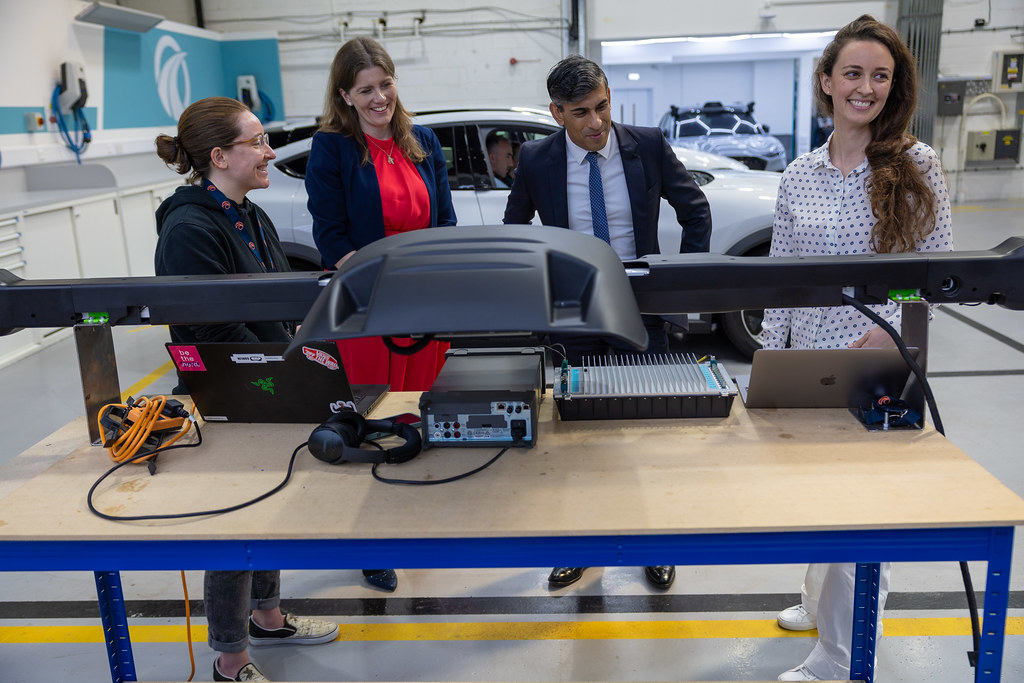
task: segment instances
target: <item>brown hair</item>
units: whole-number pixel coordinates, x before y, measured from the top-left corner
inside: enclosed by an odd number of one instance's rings
[[[369,37],[357,37],[346,42],[336,53],[330,70],[320,130],[346,134],[353,138],[363,151],[363,164],[371,163],[371,156],[359,123],[358,115],[353,107],[347,104],[341,94],[341,90],[349,91],[353,86],[359,72],[374,67],[382,68],[392,79],[396,78],[395,66],[391,58],[379,43]],[[428,156],[412,133],[411,115],[403,106],[396,94],[393,114],[390,124],[392,135],[396,144],[414,164],[422,161]]]
[[[216,147],[225,147],[231,144],[240,133],[239,114],[250,110],[238,100],[225,97],[209,97],[193,103],[186,108],[179,118],[177,127],[178,135],[173,137],[164,134],[158,135],[155,142],[158,156],[169,166],[173,167],[180,174],[191,173],[186,180],[191,184],[205,175],[211,164],[211,151]]]
[[[872,210],[878,220],[872,231],[871,246],[877,254],[914,251],[917,242],[932,232],[935,226],[935,197],[924,180],[918,166],[905,152],[918,141],[907,130],[917,102],[917,82],[915,60],[908,47],[893,29],[868,15],[863,15],[838,31],[834,39],[825,49],[814,75],[814,90],[819,109],[834,115],[832,98],[824,93],[819,74],[831,75],[840,51],[851,41],[870,41],[879,43],[887,48],[894,61],[890,92],[883,109],[870,125],[872,140],[866,148],[866,154],[872,173],[868,189]]]

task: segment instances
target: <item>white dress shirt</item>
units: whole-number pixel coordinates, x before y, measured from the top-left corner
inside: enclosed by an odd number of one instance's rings
[[[845,177],[831,162],[827,144],[796,159],[783,172],[777,200],[770,256],[807,256],[873,254],[870,244],[871,232],[877,220],[872,211],[866,186],[872,172],[866,160]],[[852,307],[811,307],[794,309],[766,309],[763,324],[765,348],[785,348],[787,335],[793,348],[844,348],[872,328],[875,323]],[[936,153],[924,143],[918,142],[905,152],[915,162],[935,196],[935,229],[915,245],[916,252],[953,250],[950,201],[940,161]],[[901,319],[899,305],[890,301],[887,305],[871,306],[872,310],[899,330]]]
[[[604,198],[611,246],[621,259],[632,259],[637,257],[628,189],[614,129],[611,129],[605,147],[598,151],[598,166],[601,172]],[[590,164],[586,159],[587,151],[575,144],[566,133],[567,173],[567,190],[569,226],[574,231],[593,235],[593,228],[589,184]]]

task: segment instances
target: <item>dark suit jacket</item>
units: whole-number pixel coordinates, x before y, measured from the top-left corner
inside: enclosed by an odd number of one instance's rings
[[[343,256],[385,236],[384,221],[376,172],[372,164],[362,165],[362,150],[352,138],[340,133],[317,132],[313,138],[307,163],[305,183],[308,197],[307,206],[313,221],[313,236],[326,267],[331,268]],[[425,184],[430,199],[430,227],[456,225],[444,155],[437,137],[429,128],[413,125],[413,133],[429,156],[416,166]]]
[[[674,153],[658,128],[637,127],[612,123],[620,151],[631,205],[637,256],[660,252],[657,231],[661,198],[665,198],[675,210],[683,231],[679,248],[682,253],[708,251],[711,231],[711,212],[706,198]],[[505,224],[527,224],[537,212],[543,225],[569,227],[567,192],[566,134],[564,130],[541,140],[527,142],[522,146],[514,183],[510,192],[503,220]]]

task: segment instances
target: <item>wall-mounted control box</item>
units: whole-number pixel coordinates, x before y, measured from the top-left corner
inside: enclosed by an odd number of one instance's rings
[[[993,72],[992,93],[1002,93],[1024,91],[1024,50],[1018,49],[994,51],[993,55]]]
[[[966,161],[993,161],[996,144],[996,133],[993,129],[988,131],[970,131],[967,135]]]

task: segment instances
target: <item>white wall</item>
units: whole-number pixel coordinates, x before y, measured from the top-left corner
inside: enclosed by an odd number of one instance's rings
[[[405,0],[356,0],[340,3],[329,0],[301,0],[284,4],[270,0],[205,0],[204,10],[207,27],[224,30],[248,30],[272,28],[278,31],[286,107],[290,118],[321,114],[329,65],[342,41],[360,34],[378,36],[396,63],[399,91],[403,103],[411,110],[471,105],[546,106],[548,102],[544,82],[548,68],[565,54],[565,13],[561,0],[521,0],[512,4],[495,2],[494,7],[475,9],[485,4],[458,0],[417,1]],[[385,16],[388,30],[377,34],[378,19]],[[412,35],[419,15],[424,17],[418,36]]]
[[[328,66],[342,38],[342,23],[348,21],[345,37],[374,30],[376,20],[386,9],[389,29],[383,41],[398,63],[402,99],[412,109],[470,105],[547,105],[544,81],[549,66],[567,53],[568,0],[524,0],[487,9],[469,0],[387,0],[290,0],[203,0],[207,28],[225,31],[278,31],[287,113],[291,117],[319,114]],[[760,16],[766,0],[730,0],[726,3],[667,0],[585,0],[586,19],[584,34],[593,56],[600,60],[600,41],[684,35],[708,36],[767,31],[808,31],[834,29],[865,11],[891,23],[896,20],[896,0],[771,0],[768,20]],[[82,60],[90,79],[90,104],[102,102],[102,43],[100,29],[71,21],[87,3],[83,0],[4,0],[0,5],[0,61],[3,71],[0,107],[42,106],[49,100],[60,61]],[[991,51],[997,46],[1021,46],[1020,29],[991,31],[990,27],[1020,26],[1024,12],[1023,0],[946,0],[939,73],[966,77],[991,74]],[[1024,196],[1024,170],[964,174],[965,201]],[[55,133],[0,135],[0,154],[12,147],[35,148],[39,162],[74,158],[60,146]],[[769,91],[784,74],[765,63],[752,77],[759,114],[781,133],[784,124],[766,110]],[[957,170],[958,119],[938,119],[935,144],[948,171]],[[685,94],[676,76],[662,74],[650,90],[652,119]],[[115,154],[144,137],[152,141],[152,130],[103,131],[91,153]],[[979,104],[966,121],[969,131],[1013,126],[1013,121],[1000,120],[988,104]],[[421,9],[425,11],[420,38],[408,36]],[[168,15],[187,11],[188,0],[171,0]],[[972,30],[975,18],[987,18],[986,30]],[[142,9],[155,11],[151,0],[138,0]],[[1014,110],[1015,97],[1003,96],[1008,109]],[[810,62],[805,56],[793,56],[806,69]],[[809,112],[809,104],[798,91],[797,98]],[[6,187],[4,173],[0,170],[0,191]]]
[[[677,36],[706,36],[783,31],[813,31],[837,28],[864,13],[871,14],[880,20],[890,23],[896,20],[897,2],[875,0],[770,0],[727,0],[718,2],[665,0],[635,0],[629,3],[618,0],[588,0],[588,39],[592,41]],[[761,13],[769,5],[772,18],[762,18]]]

